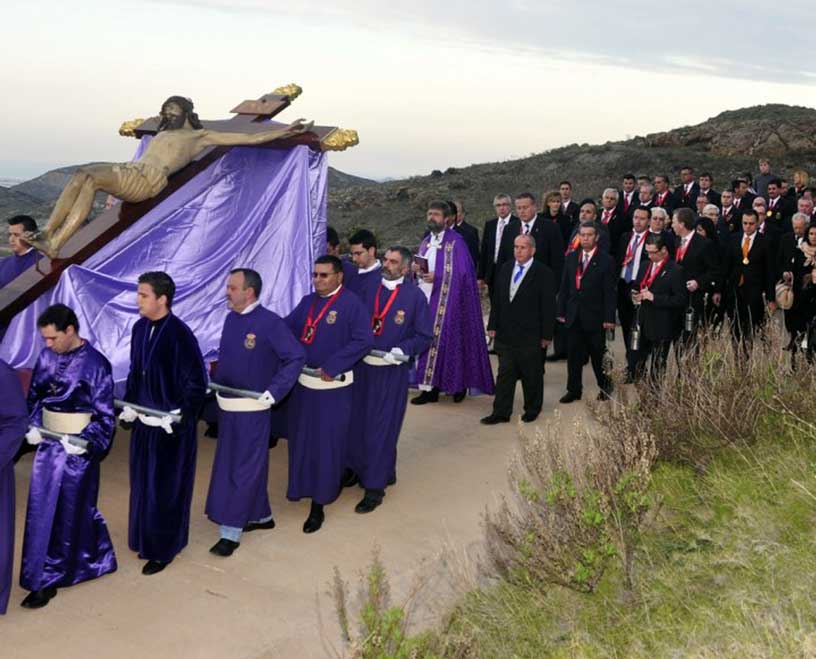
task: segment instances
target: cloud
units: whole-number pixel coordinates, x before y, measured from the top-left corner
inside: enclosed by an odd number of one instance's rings
[[[809,21],[804,19],[813,12],[810,2],[792,0],[779,12],[767,3],[750,0],[717,2],[689,0],[679,5],[663,3],[584,1],[568,2],[549,0],[456,0],[446,3],[424,0],[386,4],[375,0],[335,0],[330,6],[310,0],[286,7],[263,0],[170,0],[180,4],[206,10],[240,13],[262,12],[321,26],[348,27],[405,34],[451,45],[497,49],[560,60],[618,66],[637,71],[692,73],[769,82],[810,83],[812,78],[796,64],[808,60],[812,49]]]

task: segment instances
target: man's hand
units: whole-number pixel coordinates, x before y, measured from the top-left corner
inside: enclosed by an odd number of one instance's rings
[[[125,423],[133,423],[138,418],[138,414],[132,407],[125,405],[119,415],[119,420]]]
[[[416,274],[420,273],[421,269],[420,265],[418,263],[414,262],[413,262],[411,266],[412,271],[415,275]]]
[[[712,296],[712,300],[715,306],[719,307],[721,303],[722,297],[721,293],[714,293]]]
[[[614,324],[616,323],[604,322],[602,326],[604,330],[609,329],[614,329],[616,325]]]
[[[640,301],[653,301],[654,299],[654,295],[647,289],[640,292]]]
[[[496,331],[494,330],[488,330],[487,334],[491,339],[495,339],[496,333]]]
[[[551,340],[549,339],[541,339],[540,343],[541,347],[542,348],[546,348],[551,344]]]
[[[76,446],[70,443],[68,435],[63,435],[60,440],[60,442],[67,454],[72,455],[79,455],[86,454],[87,450],[84,448]]]
[[[264,404],[267,404],[271,406],[275,404],[275,399],[268,390],[263,392],[263,393],[258,399],[258,401]]]
[[[311,131],[314,124],[313,121],[306,122],[304,118],[299,118],[288,125],[284,134],[285,137],[294,136],[302,133]]]
[[[769,314],[774,314],[777,309],[777,305],[775,301],[772,301],[768,303],[768,310]]]
[[[25,438],[28,444],[34,446],[38,445],[43,442],[43,437],[37,428],[31,427],[25,435]]]
[[[323,381],[328,382],[332,382],[334,379],[334,377],[328,374],[321,368],[320,370],[319,368],[320,375],[320,379]]]
[[[813,268],[813,269],[811,273],[811,282],[814,284],[816,284],[816,268]]]
[[[698,290],[699,286],[698,282],[695,280],[691,280],[685,283],[688,291],[690,292],[694,292]]]
[[[423,275],[422,274],[422,279],[425,283],[432,284],[434,280],[434,272],[430,272]]]
[[[793,280],[793,273],[791,272],[784,272],[782,276],[783,276],[783,280],[786,284],[791,285]]]

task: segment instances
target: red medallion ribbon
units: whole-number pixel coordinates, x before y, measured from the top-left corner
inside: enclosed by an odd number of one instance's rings
[[[372,318],[372,331],[375,336],[380,336],[384,329],[384,322],[387,314],[394,302],[399,291],[400,285],[397,285],[390,294],[385,306],[380,313],[380,293],[384,285],[381,283],[378,288],[375,298],[374,311]]]
[[[341,293],[344,289],[341,287],[336,293],[329,298],[315,319],[313,315],[317,304],[317,298],[313,303],[309,311],[300,339],[302,343],[309,345],[313,343],[315,338],[317,327],[319,323],[330,307]]]

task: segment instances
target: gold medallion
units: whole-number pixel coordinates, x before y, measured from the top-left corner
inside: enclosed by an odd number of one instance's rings
[[[400,325],[402,325],[405,321],[405,317],[406,313],[405,310],[398,310],[395,314],[394,320],[395,324]]]
[[[773,213],[773,211],[772,210],[768,210],[766,214],[766,215],[768,218],[772,217]]]
[[[245,338],[244,343],[245,348],[250,350],[255,348],[256,344],[256,334],[252,333],[248,333]]]
[[[749,259],[746,257],[744,257],[742,262],[744,265],[748,265],[749,263]]]
[[[326,320],[327,324],[335,324],[337,320],[337,310],[333,310],[328,313]]]

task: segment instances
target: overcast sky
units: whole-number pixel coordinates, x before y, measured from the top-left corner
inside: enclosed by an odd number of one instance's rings
[[[136,141],[116,134],[121,121],[156,114],[162,101],[172,93],[192,97],[202,118],[225,118],[237,103],[295,81],[305,92],[279,120],[301,117],[360,131],[360,146],[330,157],[331,164],[350,173],[373,177],[400,177],[453,166],[518,157],[575,142],[604,142],[700,122],[724,110],[771,102],[816,106],[812,4],[795,0],[778,9],[768,3],[741,1],[666,3],[528,0],[414,1],[385,3],[368,0],[292,3],[300,8],[284,8],[284,3],[258,0],[194,0],[46,2],[29,0],[4,6],[0,28],[0,79],[4,111],[0,128],[0,177],[30,177],[57,166],[97,160],[129,159]]]

